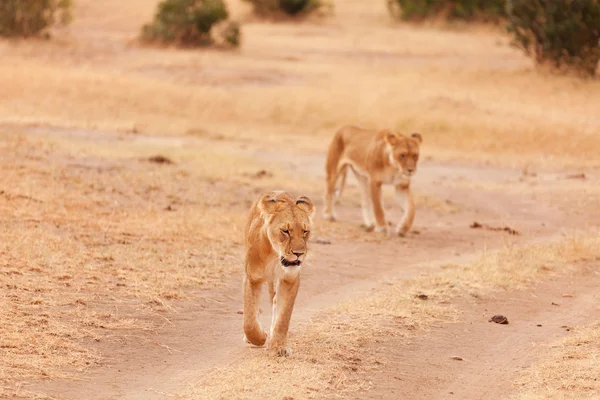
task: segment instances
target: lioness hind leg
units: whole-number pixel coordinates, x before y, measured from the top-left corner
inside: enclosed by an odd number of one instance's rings
[[[261,325],[259,318],[259,307],[260,295],[262,283],[253,282],[247,277],[245,277],[244,282],[244,326],[245,340],[254,345],[258,346],[262,346],[266,343],[267,335]]]
[[[396,194],[398,198],[401,202],[404,213],[399,223],[396,228],[396,234],[400,236],[405,236],[411,228],[413,224],[415,216],[415,209],[413,196],[409,186],[403,185],[397,185],[395,189],[396,189]]]
[[[271,335],[268,346],[269,351],[279,356],[287,356],[291,355],[291,351],[287,346],[287,336],[292,313],[299,286],[299,277],[291,281],[286,281],[282,279],[278,282],[275,297],[273,310],[274,314],[273,323],[271,327]]]
[[[328,174],[326,182],[325,201],[324,218],[331,221],[335,221],[336,219],[334,209],[334,196],[336,188],[335,188],[337,180],[337,175],[332,174],[330,175]]]

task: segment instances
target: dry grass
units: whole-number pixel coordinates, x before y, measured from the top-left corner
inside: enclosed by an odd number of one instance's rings
[[[389,283],[378,290],[376,295],[349,301],[317,315],[310,323],[297,329],[303,334],[291,337],[295,353],[291,359],[273,359],[263,352],[246,356],[241,362],[214,371],[195,385],[191,392],[180,394],[184,398],[251,398],[266,395],[277,398],[343,398],[358,390],[369,390],[369,373],[387,360],[370,356],[368,347],[390,336],[406,337],[440,322],[452,322],[460,319],[460,312],[447,303],[452,299],[478,297],[491,291],[526,289],[545,279],[562,274],[577,272],[586,262],[597,259],[597,249],[600,244],[600,235],[591,232],[588,236],[579,236],[555,242],[512,248],[486,255],[467,265],[445,265],[442,272],[415,279]],[[257,379],[257,375],[277,377],[272,379]],[[427,302],[417,298],[423,294],[427,296]]]
[[[426,152],[440,157],[474,159],[506,164],[534,163],[549,166],[580,165],[599,166],[595,156],[600,148],[600,121],[595,116],[600,82],[541,76],[530,70],[530,62],[508,46],[508,38],[495,31],[446,31],[391,25],[383,4],[349,1],[336,4],[337,16],[320,24],[272,24],[250,23],[245,26],[245,45],[239,53],[182,51],[125,46],[126,41],[136,36],[137,30],[152,14],[155,3],[136,0],[124,5],[114,2],[98,5],[88,1],[77,2],[75,24],[52,43],[0,43],[0,53],[4,60],[0,75],[11,78],[2,82],[5,95],[0,101],[0,119],[17,123],[37,123],[106,130],[125,130],[135,128],[145,133],[179,135],[208,128],[231,138],[257,138],[282,144],[294,140],[296,149],[323,149],[335,128],[347,123],[423,132]],[[245,8],[233,1],[235,12],[243,16]]]
[[[551,345],[541,361],[525,371],[518,383],[521,388],[520,393],[512,398],[516,400],[540,400],[597,399],[600,392],[600,348],[600,322],[590,326],[577,328],[571,335]]]

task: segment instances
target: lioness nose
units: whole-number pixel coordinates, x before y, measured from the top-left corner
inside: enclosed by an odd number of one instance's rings
[[[306,252],[302,250],[295,250],[291,252],[298,257],[298,258],[304,254]]]

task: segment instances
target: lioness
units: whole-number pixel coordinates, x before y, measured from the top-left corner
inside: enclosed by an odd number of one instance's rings
[[[386,222],[382,205],[381,192],[382,184],[391,184],[395,186],[397,195],[403,199],[404,214],[395,231],[399,236],[404,236],[412,226],[415,214],[414,203],[410,189],[410,178],[415,173],[419,156],[419,150],[422,139],[420,134],[414,133],[409,137],[388,130],[374,131],[351,126],[342,127],[335,135],[327,152],[326,169],[325,217],[333,221],[335,217],[333,206],[336,187],[339,180],[340,186],[337,192],[338,197],[343,189],[348,168],[352,169],[360,185],[361,193],[363,221],[366,229],[381,232],[387,232]]]
[[[307,252],[307,242],[309,238],[313,215],[315,210],[311,200],[303,196],[295,199],[285,192],[277,191],[264,194],[251,206],[249,218],[245,231],[246,241],[244,290],[244,332],[246,341],[258,346],[265,345],[267,335],[260,323],[259,299],[263,283],[268,282],[269,293],[273,309],[268,350],[280,356],[289,356],[291,352],[286,343],[289,324],[300,282],[300,269]]]

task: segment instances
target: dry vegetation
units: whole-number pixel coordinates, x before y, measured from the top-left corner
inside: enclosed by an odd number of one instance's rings
[[[415,279],[393,282],[379,289],[376,295],[349,301],[324,312],[313,318],[311,323],[298,329],[300,333],[294,340],[295,355],[291,360],[274,359],[264,354],[252,354],[232,367],[217,369],[197,384],[192,392],[180,395],[185,398],[253,398],[267,395],[283,398],[287,396],[297,399],[310,398],[345,398],[349,393],[369,388],[369,373],[377,369],[387,359],[372,356],[368,348],[392,336],[407,337],[441,322],[450,323],[460,320],[460,312],[449,304],[450,300],[478,298],[494,291],[522,290],[533,287],[539,281],[563,275],[589,271],[590,263],[598,260],[597,249],[600,244],[600,235],[593,233],[587,236],[579,236],[543,244],[512,248],[482,256],[474,262],[464,265],[443,265],[442,272]],[[581,394],[592,394],[593,388],[577,383]],[[257,379],[257,376],[277,376],[277,379]],[[583,363],[593,363],[595,359],[593,355]],[[556,379],[549,370],[547,380]],[[420,294],[427,296],[427,301],[420,299]],[[536,390],[526,382],[525,387]]]
[[[323,24],[248,24],[245,28],[247,41],[239,54],[151,49],[127,46],[125,42],[135,36],[141,23],[152,14],[153,2],[101,3],[79,2],[73,26],[53,43],[0,43],[0,53],[5,61],[0,69],[0,76],[10,77],[3,85],[4,98],[0,99],[0,117],[5,121],[110,130],[137,129],[145,133],[178,135],[207,127],[229,137],[255,138],[258,133],[281,143],[309,138],[314,140],[296,145],[321,149],[335,128],[349,122],[371,126],[389,126],[404,130],[421,131],[425,136],[429,151],[439,156],[484,160],[513,165],[528,161],[550,165],[579,164],[597,165],[595,158],[600,146],[600,122],[594,116],[599,99],[599,82],[542,76],[531,71],[531,63],[508,45],[508,37],[482,29],[477,34],[393,26],[386,15],[384,2],[374,5],[352,1],[336,5],[337,17]],[[233,14],[243,14],[243,7],[233,2]]]
[[[513,397],[516,400],[538,400],[597,399],[600,392],[600,353],[600,324],[596,323],[590,326],[577,328],[573,334],[551,345],[541,361],[525,371],[519,382],[523,389],[519,394]]]

